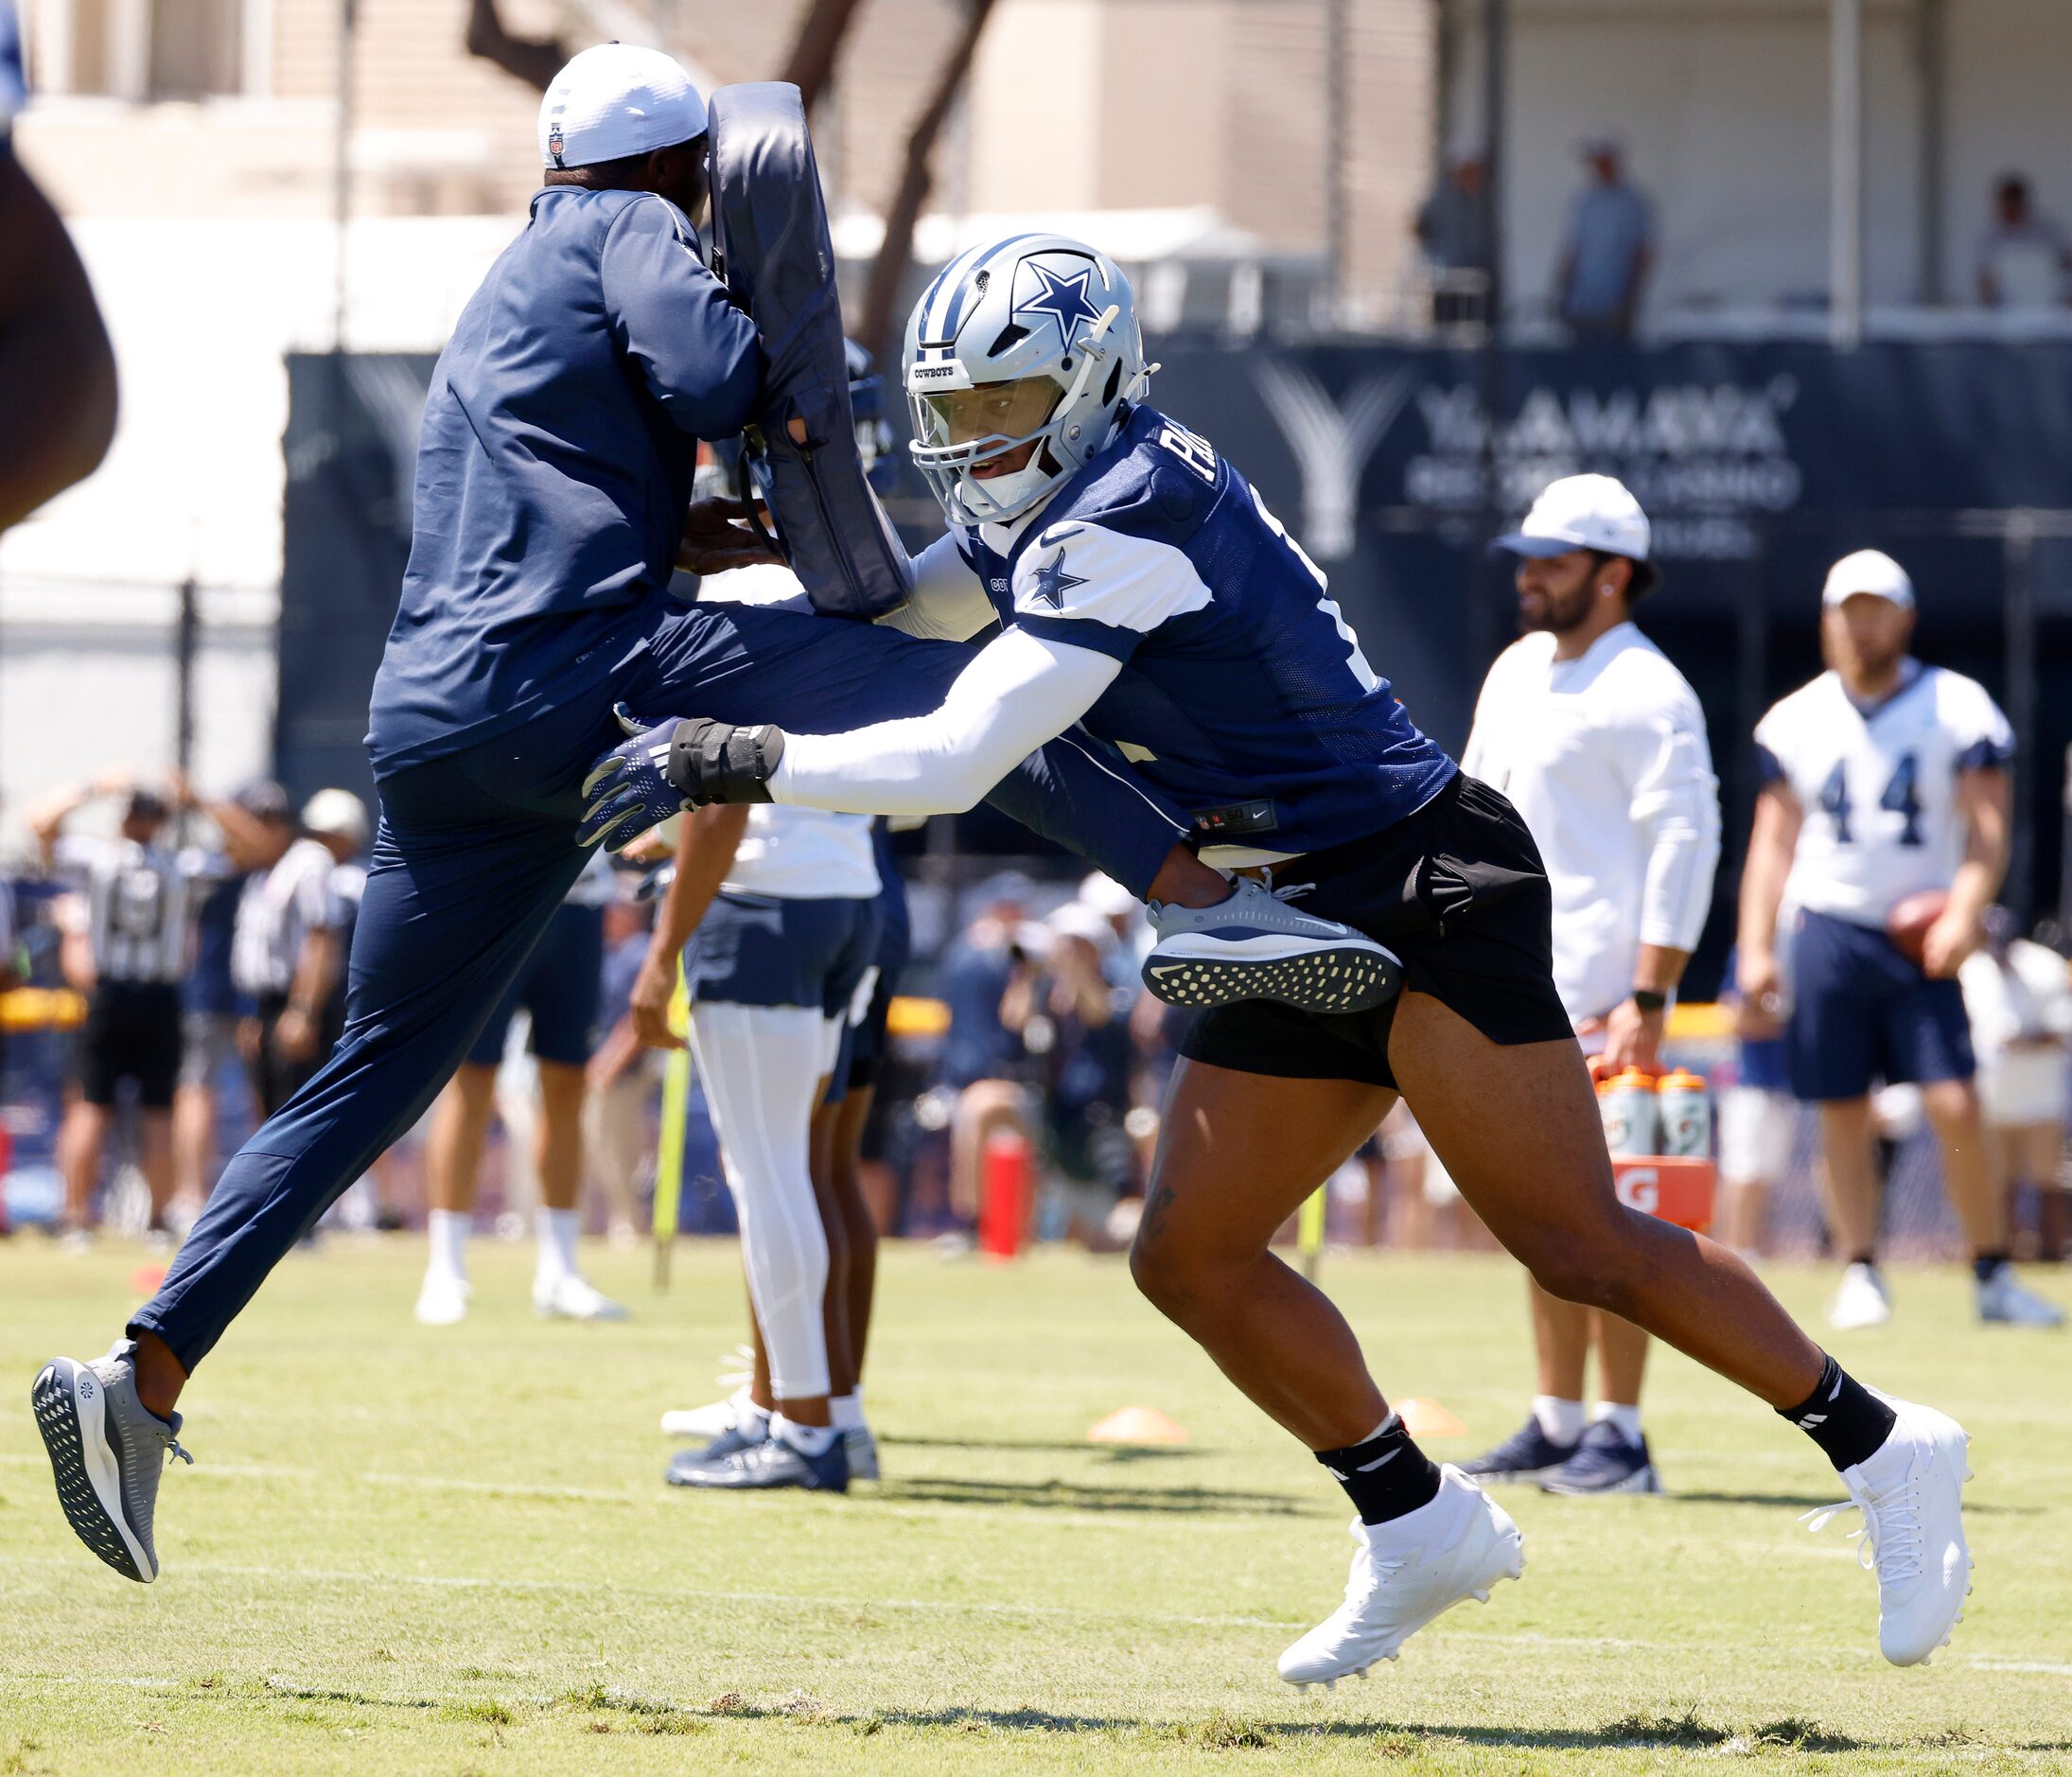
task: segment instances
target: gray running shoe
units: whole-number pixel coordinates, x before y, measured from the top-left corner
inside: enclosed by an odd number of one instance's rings
[[[687,1452],[672,1462],[665,1477],[671,1485],[711,1489],[744,1490],[791,1487],[846,1492],[851,1478],[844,1439],[835,1437],[823,1454],[811,1455],[775,1434],[755,1445],[709,1461],[695,1458],[686,1461]]]
[[[1402,990],[1401,961],[1384,946],[1347,925],[1298,911],[1255,880],[1240,877],[1231,897],[1208,908],[1190,908],[1151,903],[1149,915],[1159,939],[1144,963],[1142,978],[1154,997],[1183,1007],[1204,1009],[1248,999],[1274,1000],[1314,1012],[1343,1013],[1367,1011],[1386,1003]]]
[[[135,1388],[134,1342],[119,1339],[106,1357],[86,1365],[63,1357],[54,1358],[38,1375],[31,1389],[32,1409],[51,1460],[60,1502],[76,1535],[104,1562],[133,1580],[149,1584],[159,1573],[152,1530],[155,1500],[168,1452],[191,1464],[192,1459],[177,1441],[181,1415],[163,1421],[142,1405]]]
[[[842,1441],[846,1448],[850,1480],[876,1481],[881,1478],[878,1452],[873,1434],[866,1426],[856,1426],[844,1431]]]

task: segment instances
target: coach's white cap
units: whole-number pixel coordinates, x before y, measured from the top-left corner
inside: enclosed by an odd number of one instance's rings
[[[326,788],[314,793],[302,812],[301,824],[308,834],[344,837],[360,846],[366,845],[370,830],[368,811],[362,800],[351,791],[341,788]]]
[[[564,169],[607,162],[686,142],[708,130],[705,101],[682,67],[662,51],[608,42],[578,53],[553,77],[542,99],[537,126],[543,167]]]
[[[1909,576],[1894,559],[1879,550],[1864,549],[1839,559],[1830,570],[1824,585],[1822,602],[1824,607],[1839,606],[1851,596],[1861,593],[1885,599],[1905,609],[1915,608],[1915,594]]]
[[[1498,538],[1492,548],[1528,556],[1548,557],[1582,549],[1645,562],[1652,543],[1649,522],[1632,493],[1616,478],[1599,474],[1581,474],[1555,480],[1541,492],[1518,531]]]

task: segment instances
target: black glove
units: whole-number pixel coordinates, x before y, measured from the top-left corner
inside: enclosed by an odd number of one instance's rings
[[[645,724],[621,704],[614,711],[628,738],[595,761],[583,787],[587,809],[576,836],[579,846],[600,842],[615,852],[683,808],[712,802],[769,802],[768,780],[782,756],[783,733],[774,727],[740,728],[699,717]]]

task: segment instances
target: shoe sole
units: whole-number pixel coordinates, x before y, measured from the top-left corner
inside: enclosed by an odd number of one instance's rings
[[[122,1505],[119,1466],[106,1439],[104,1394],[97,1381],[84,1402],[79,1399],[78,1379],[88,1371],[73,1361],[61,1358],[48,1363],[31,1386],[32,1409],[52,1466],[61,1506],[79,1539],[105,1563],[134,1582],[149,1584],[158,1571],[130,1530]]]
[[[1569,1497],[1592,1497],[1602,1495],[1626,1494],[1659,1496],[1663,1492],[1658,1474],[1650,1464],[1615,1483],[1597,1487],[1581,1487],[1573,1485],[1563,1485],[1552,1480],[1541,1482],[1541,1490],[1549,1494]]]
[[[753,1482],[705,1478],[694,1474],[678,1475],[665,1470],[664,1482],[673,1487],[697,1490],[727,1491],[767,1491],[785,1490],[828,1491],[846,1494],[849,1482],[853,1476],[847,1477],[839,1486],[804,1481]]]
[[[1383,948],[1370,942],[1346,942],[1280,954],[1229,955],[1230,944],[1213,940],[1194,941],[1220,946],[1214,950],[1195,949],[1185,937],[1153,951],[1142,969],[1143,984],[1153,996],[1176,1006],[1203,1011],[1244,1000],[1273,1000],[1314,1012],[1351,1013],[1374,1009],[1395,996],[1401,987],[1401,967]]]
[[[1524,1563],[1521,1534],[1515,1525],[1500,1535],[1498,1547],[1508,1557],[1501,1569],[1479,1585],[1471,1587],[1425,1614],[1403,1626],[1390,1641],[1361,1663],[1326,1677],[1291,1678],[1282,1674],[1284,1681],[1303,1690],[1319,1684],[1330,1691],[1341,1678],[1363,1679],[1375,1664],[1397,1660],[1404,1643],[1453,1607],[1471,1600],[1479,1604],[1487,1604],[1494,1587],[1502,1581],[1520,1579]]]

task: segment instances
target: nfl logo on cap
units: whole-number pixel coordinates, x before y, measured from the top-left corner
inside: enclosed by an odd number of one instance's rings
[[[547,150],[553,160],[557,167],[563,165],[564,135],[558,119],[551,125],[547,140]]]

